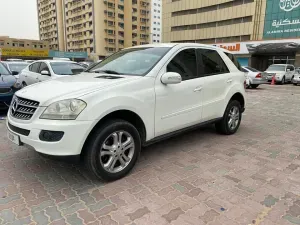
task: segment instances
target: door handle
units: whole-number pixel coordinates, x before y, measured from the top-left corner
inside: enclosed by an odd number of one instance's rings
[[[202,87],[198,87],[194,89],[194,92],[200,92],[202,89]]]
[[[227,82],[227,83],[231,83],[232,81],[232,79],[228,79]]]

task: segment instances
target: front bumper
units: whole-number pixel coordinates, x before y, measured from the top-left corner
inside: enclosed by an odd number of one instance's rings
[[[295,77],[292,81],[293,84],[300,84],[300,79],[296,78]]]
[[[60,156],[67,156],[78,155],[80,154],[85,141],[94,124],[93,125],[93,121],[84,121],[70,120],[66,121],[48,120],[44,120],[36,118],[33,118],[29,121],[24,121],[13,118],[8,112],[7,121],[7,129],[20,137],[20,142],[31,146],[38,152],[49,155]],[[40,141],[40,134],[42,130],[51,131],[59,131],[64,132],[64,134],[60,141],[54,142]]]

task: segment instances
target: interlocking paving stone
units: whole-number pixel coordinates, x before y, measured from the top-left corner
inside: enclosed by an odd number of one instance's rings
[[[69,162],[41,157],[31,148],[27,146],[18,147],[10,143],[6,137],[5,121],[0,121],[0,224],[40,224],[61,225],[65,224],[116,225],[141,225],[183,225],[188,224],[203,225],[246,225],[250,224],[271,225],[300,225],[300,180],[300,146],[299,142],[300,126],[300,88],[292,85],[284,85],[276,86],[262,85],[256,90],[247,90],[247,107],[239,130],[235,135],[227,136],[217,135],[212,125],[210,126],[181,135],[143,149],[140,159],[134,170],[125,178],[109,183],[95,180],[80,163]]]

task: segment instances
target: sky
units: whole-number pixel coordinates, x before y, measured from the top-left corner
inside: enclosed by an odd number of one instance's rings
[[[39,39],[38,27],[37,10],[36,0],[0,0],[0,36],[9,36],[13,38],[35,39]]]

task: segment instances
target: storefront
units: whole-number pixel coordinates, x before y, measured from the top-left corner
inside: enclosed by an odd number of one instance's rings
[[[269,65],[274,64],[292,64],[296,66],[300,66],[300,38],[298,39],[272,40],[264,41],[256,41],[244,42],[230,43],[218,44],[214,45],[222,48],[227,49],[235,54],[239,61],[241,65],[246,66],[250,66],[259,70],[265,70]]]

